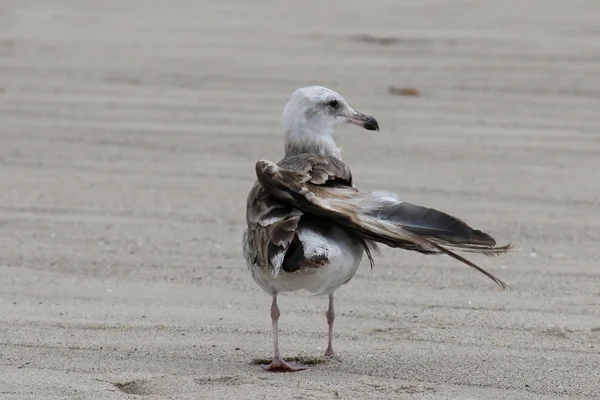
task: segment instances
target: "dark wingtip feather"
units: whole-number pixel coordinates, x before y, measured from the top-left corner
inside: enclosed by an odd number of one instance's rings
[[[490,246],[494,246],[497,244],[496,243],[495,239],[488,234],[480,230],[472,229],[471,230],[471,241],[475,243],[480,242],[481,244],[485,244]]]
[[[488,234],[480,230],[474,229],[460,219],[438,210],[421,206],[406,202],[398,202],[384,204],[378,209],[373,211],[373,216],[391,222],[398,224],[403,228],[411,232],[425,237],[438,239],[444,241],[454,244],[463,244],[478,245],[492,247],[496,245],[496,241]]]

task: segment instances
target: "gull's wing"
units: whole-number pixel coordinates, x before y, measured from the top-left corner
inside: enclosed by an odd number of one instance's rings
[[[257,181],[247,199],[247,221],[248,229],[244,232],[243,243],[244,255],[250,264],[269,270],[276,277],[281,269],[291,273],[301,267],[317,268],[327,264],[328,260],[314,258],[306,258],[297,233],[299,223],[305,212],[292,204],[275,197]],[[356,191],[352,187],[352,179],[350,171],[344,163],[334,158],[314,163],[313,156],[303,155],[290,158],[284,158],[279,164],[288,169],[302,173],[310,170],[312,174],[314,183],[318,185],[343,187]],[[373,261],[370,251],[377,247],[360,236],[356,236],[357,241],[362,244],[373,267]],[[311,223],[327,227],[328,221],[313,221]]]
[[[493,238],[484,232],[473,229],[461,220],[439,211],[400,201],[393,195],[382,193],[363,193],[352,187],[351,171],[342,161],[332,157],[312,155],[299,155],[284,159],[278,165],[263,159],[256,164],[257,177],[264,190],[283,203],[307,213],[327,218],[347,228],[358,236],[366,240],[378,242],[390,246],[427,253],[441,253],[446,254],[480,271],[502,287],[507,288],[506,284],[493,275],[449,249],[494,255],[506,252],[510,249],[511,245],[497,246]]]
[[[272,196],[257,182],[249,193],[247,204],[247,222],[248,228],[244,235],[243,243],[244,255],[249,263],[272,271],[276,277],[284,262],[289,248],[293,241],[297,239],[296,231],[303,212],[299,209],[294,208]],[[293,252],[289,255],[293,257]]]

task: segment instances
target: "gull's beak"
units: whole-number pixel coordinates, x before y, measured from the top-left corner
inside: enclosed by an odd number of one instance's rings
[[[351,115],[348,118],[349,122],[358,126],[362,127],[367,130],[375,131],[379,131],[379,126],[377,120],[371,116],[366,115],[356,111],[352,111]]]

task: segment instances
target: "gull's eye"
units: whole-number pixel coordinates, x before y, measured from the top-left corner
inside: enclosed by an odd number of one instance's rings
[[[332,100],[327,103],[330,107],[335,108],[337,108],[339,104],[337,100]]]

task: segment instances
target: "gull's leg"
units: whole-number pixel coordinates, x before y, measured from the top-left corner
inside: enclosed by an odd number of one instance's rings
[[[328,325],[328,346],[326,351],[324,355],[328,357],[334,356],[334,353],[332,345],[333,339],[333,325],[335,317],[334,308],[334,294],[329,294],[329,305],[326,314]]]
[[[277,295],[274,295],[271,307],[271,316],[273,327],[274,351],[273,361],[270,364],[261,366],[266,370],[274,372],[293,372],[303,370],[308,368],[308,366],[299,363],[289,362],[285,362],[280,355],[278,343],[278,321],[280,313],[277,303]]]

